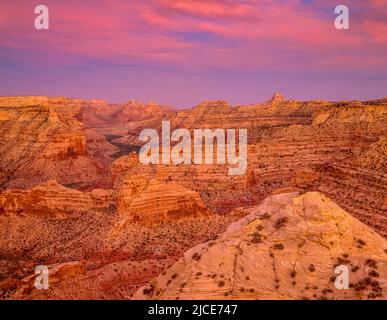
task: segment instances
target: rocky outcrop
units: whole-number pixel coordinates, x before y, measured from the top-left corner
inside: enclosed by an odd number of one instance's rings
[[[72,218],[78,214],[86,213],[92,211],[117,210],[123,223],[132,222],[138,222],[151,225],[172,220],[204,217],[210,214],[199,195],[195,192],[187,189],[175,183],[162,183],[156,180],[135,179],[128,178],[116,180],[115,189],[95,189],[90,192],[83,192],[65,187],[52,180],[28,190],[10,189],[0,193],[0,216],[36,216],[44,218]]]
[[[90,127],[103,134],[110,136],[115,135],[117,139],[138,130],[148,127],[152,127],[152,123],[158,122],[162,119],[175,111],[171,106],[159,105],[153,102],[147,104],[132,100],[124,104],[107,104],[106,102],[92,103],[83,103],[81,111],[80,120],[88,127]]]
[[[292,193],[274,195],[268,198],[250,214],[230,226],[227,231],[214,240],[200,245],[186,252],[183,258],[165,272],[142,288],[134,295],[135,299],[302,299],[385,299],[387,290],[387,241],[371,229],[347,213],[329,199],[320,193],[313,192],[300,195]],[[350,284],[349,289],[337,289],[334,284],[336,278],[335,269],[339,265],[348,266]]]
[[[113,162],[111,169],[111,173],[113,181],[116,185],[117,185],[121,184],[123,179],[128,175],[128,173],[132,172],[132,169],[139,163],[138,159],[138,155],[136,153],[132,153],[132,154],[125,156],[119,158]]]
[[[109,185],[109,164],[112,160],[109,156],[118,150],[107,142],[105,138],[90,130],[85,130],[84,125],[76,119],[82,104],[80,100],[60,98],[34,97],[26,97],[24,98],[0,98],[0,134],[2,138],[0,146],[0,188],[26,188],[54,179],[61,183],[81,188],[82,186],[95,185],[104,180],[105,185]]]
[[[285,97],[279,92],[275,92],[273,96],[269,103],[271,105],[275,106],[279,105],[284,102],[285,102]]]
[[[48,288],[51,286],[57,286],[64,282],[68,280],[85,274],[86,270],[84,264],[78,261],[71,262],[67,262],[59,264],[47,266],[48,270]],[[18,289],[14,294],[13,297],[15,299],[21,298],[26,295],[31,294],[35,289],[35,283],[37,274],[35,274],[22,279],[19,284]]]
[[[117,206],[118,212],[123,216],[125,221],[137,222],[141,222],[145,224],[153,224],[172,220],[176,220],[197,218],[206,216],[210,214],[199,195],[195,192],[187,189],[175,183],[161,183],[155,180],[145,181],[147,180],[125,180],[118,192]]]
[[[74,217],[74,215],[87,212],[93,210],[100,210],[108,208],[111,204],[112,198],[112,190],[108,190],[96,189],[89,193],[85,193],[75,190],[66,188],[54,181],[50,181],[45,184],[40,185],[28,190],[7,190],[0,194],[0,215],[32,215],[50,218],[65,218]]]
[[[176,220],[204,217],[210,214],[203,201],[198,193],[179,184],[172,181],[172,179],[166,179],[162,176],[153,176],[145,173],[143,174],[137,171],[142,168],[147,169],[139,163],[137,154],[133,153],[131,155],[125,156],[118,159],[112,164],[112,175],[114,183],[114,196],[117,202],[117,211],[122,219],[122,223],[131,222],[140,222],[144,224],[152,224]]]

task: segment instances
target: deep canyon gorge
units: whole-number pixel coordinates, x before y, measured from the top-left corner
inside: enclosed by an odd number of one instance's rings
[[[0,98],[0,299],[331,299],[386,299],[387,285],[387,99],[364,101],[304,101],[288,100],[277,92],[268,102],[233,106],[224,101],[206,101],[190,109],[133,101],[122,104],[111,104],[104,101],[38,96]],[[248,129],[248,163],[245,175],[228,176],[228,166],[216,163],[209,165],[141,164],[138,157],[140,146],[139,133],[149,127],[160,133],[162,121],[169,121],[172,129]],[[350,265],[350,290],[336,290],[332,282],[333,271],[336,264]],[[34,289],[34,267],[40,263],[50,268],[50,290]]]

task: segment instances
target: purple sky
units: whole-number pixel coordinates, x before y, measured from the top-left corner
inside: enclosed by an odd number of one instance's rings
[[[226,100],[233,104],[253,103],[268,100],[275,91],[281,91],[287,98],[304,100],[315,99],[343,100],[381,98],[387,96],[387,0],[338,1],[326,0],[157,0],[63,1],[55,0],[36,1],[0,0],[0,95],[42,95],[105,99],[112,102],[122,102],[133,99],[146,102],[150,100],[179,107],[191,107],[207,99]],[[47,5],[50,11],[50,30],[37,31],[34,27],[34,7],[39,4]],[[335,30],[334,25],[334,8],[339,4],[346,4],[350,10],[350,30]]]

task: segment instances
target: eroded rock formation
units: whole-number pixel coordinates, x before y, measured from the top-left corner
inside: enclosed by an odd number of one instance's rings
[[[75,190],[63,187],[55,181],[50,181],[45,184],[40,185],[28,190],[10,189],[0,194],[0,215],[10,216],[15,215],[34,215],[46,218],[68,218],[74,215],[84,213],[93,210],[101,210],[109,207],[112,203],[112,190],[95,189],[91,192],[85,193]]]
[[[39,97],[2,97],[0,103],[0,297],[21,299],[74,298],[88,299],[129,298],[137,291],[136,298],[289,298],[294,299],[385,298],[387,217],[386,138],[387,100],[335,102],[321,101],[288,101],[278,92],[266,103],[238,106],[232,106],[222,101],[206,101],[192,109],[178,110],[152,103],[146,104],[133,101],[120,105],[97,100]],[[248,168],[245,176],[229,176],[227,165],[143,165],[138,162],[139,134],[144,127],[160,130],[162,119],[170,120],[172,128],[248,129]],[[333,267],[340,262],[348,263],[353,274],[351,288],[346,294],[332,288]],[[36,291],[31,285],[35,267],[38,263],[48,266],[55,282],[48,291]],[[295,190],[304,194],[298,196],[287,192]]]
[[[8,99],[0,98],[0,133],[1,137],[0,152],[0,188],[27,188],[49,180],[54,179],[61,183],[80,187],[84,185],[96,184],[100,182],[109,184],[109,169],[110,155],[116,152],[116,148],[108,143],[104,137],[90,130],[85,130],[83,124],[77,120],[76,116],[80,109],[79,100],[41,98],[32,98]],[[98,153],[97,149],[104,150]]]
[[[298,195],[294,193],[280,194],[269,197],[249,215],[231,225],[227,231],[214,240],[200,245],[186,252],[180,260],[166,271],[137,292],[134,297],[140,299],[317,299],[376,299],[385,298],[387,287],[387,241],[371,229],[350,215],[322,194],[315,192]],[[336,277],[334,270],[339,265],[346,265],[350,273],[350,289],[346,290],[337,289],[334,284]]]

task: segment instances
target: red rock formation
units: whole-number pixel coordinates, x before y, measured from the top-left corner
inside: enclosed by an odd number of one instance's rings
[[[172,128],[185,127],[190,129],[199,128],[248,128],[248,175],[260,183],[247,183],[244,177],[229,177],[224,166],[140,166],[132,166],[130,171],[132,176],[155,178],[162,181],[172,180],[190,189],[198,191],[209,208],[218,213],[227,213],[235,207],[256,204],[275,189],[296,186],[312,191],[317,190],[326,193],[349,212],[385,235],[387,229],[385,215],[385,192],[386,178],[383,169],[385,147],[382,142],[386,134],[385,124],[387,117],[386,100],[363,102],[354,101],[350,102],[334,103],[323,101],[300,102],[296,101],[286,101],[278,95],[274,95],[276,102],[257,105],[232,107],[222,101],[206,102],[192,109],[177,112],[170,117]],[[159,128],[160,122],[153,127]]]
[[[121,189],[107,190],[95,190],[86,193],[62,187],[53,181],[29,190],[7,190],[0,194],[0,255],[5,259],[0,262],[0,298],[28,299],[65,298],[127,298],[147,281],[172,264],[184,251],[196,244],[214,237],[233,220],[232,216],[224,218],[209,214],[198,194],[174,184],[162,184],[153,181],[145,183],[147,188],[138,188],[133,184],[127,190],[121,185]],[[34,267],[42,264],[48,266],[50,271],[50,289],[38,291],[33,287]],[[68,265],[67,261],[82,261],[82,268],[72,264]],[[56,272],[58,263],[62,271]],[[137,222],[133,219],[136,215],[140,217]],[[132,201],[126,201],[129,195]]]
[[[294,193],[276,195],[268,198],[249,215],[233,224],[217,239],[197,246],[186,252],[182,258],[165,272],[142,288],[134,295],[135,299],[305,299],[386,299],[387,286],[384,280],[387,275],[386,240],[343,210],[320,193],[308,193],[298,196]],[[348,290],[337,289],[334,284],[336,277],[334,270],[337,265],[347,265],[349,272],[350,286]]]
[[[85,130],[82,124],[75,119],[80,107],[80,100],[54,99],[42,97],[32,98],[0,98],[0,134],[2,138],[0,149],[0,188],[29,187],[53,179],[61,183],[80,187],[84,185],[97,184],[98,181],[104,181],[105,185],[109,183],[109,164],[112,159],[108,156],[115,152],[116,148],[108,143],[104,138],[89,130]]]
[[[195,192],[189,190],[174,183],[161,183],[155,180],[147,181],[135,180],[125,181],[118,192],[118,211],[123,217],[125,221],[140,222],[147,224],[153,224],[172,220],[192,218],[197,218],[209,215],[210,213],[206,208],[199,195]]]
[[[177,260],[190,248],[215,238],[233,221],[257,211],[257,205],[268,195],[286,190],[321,191],[348,212],[385,237],[387,233],[386,204],[386,99],[364,102],[288,101],[276,93],[272,100],[266,103],[234,107],[222,101],[207,101],[192,109],[176,111],[158,105],[130,102],[124,105],[112,105],[103,101],[40,97],[10,97],[0,98],[0,252],[0,297],[43,299],[50,298],[127,298]],[[308,193],[290,206],[295,212],[306,203],[305,210],[320,218],[307,220],[307,224],[316,227],[310,239],[303,228],[304,223],[280,204],[273,204],[273,216],[280,211],[289,215],[294,224],[281,233],[286,255],[276,252],[278,268],[282,268],[281,283],[285,286],[279,291],[272,291],[271,268],[254,269],[249,263],[255,259],[273,263],[269,254],[271,244],[277,241],[274,234],[269,236],[263,250],[238,254],[248,270],[265,273],[265,282],[253,284],[267,295],[277,298],[332,298],[360,297],[352,292],[347,296],[329,292],[325,277],[332,270],[317,266],[318,261],[310,255],[302,255],[299,264],[302,270],[294,280],[288,272],[296,251],[294,236],[307,241],[309,252],[321,252],[321,263],[330,266],[320,240],[312,240],[320,236],[327,239],[335,235],[331,249],[335,251],[334,259],[344,259],[336,249],[336,238],[348,240],[346,236],[337,235],[332,220],[368,244],[363,248],[350,250],[351,262],[361,270],[361,277],[372,270],[363,264],[367,254],[377,255],[378,272],[384,272],[380,259],[380,237],[355,219],[351,218],[324,196],[311,197]],[[139,145],[138,134],[144,128],[160,129],[163,118],[171,120],[172,128],[248,128],[248,170],[245,176],[228,176],[226,165],[143,165],[138,162],[136,151]],[[22,290],[37,264],[45,264],[51,268],[70,261],[79,261],[85,271],[75,273],[56,282],[48,292]],[[177,280],[190,282],[193,286],[182,292],[171,283],[171,291],[150,293],[162,298],[206,294],[208,281],[196,274],[192,277]],[[224,258],[224,268],[231,260],[227,254],[237,254],[228,233],[214,245]],[[299,287],[312,276],[303,270],[313,264],[319,272],[314,280],[322,284],[316,292]],[[249,242],[251,237],[247,225],[240,226],[233,239]],[[230,290],[229,280],[225,277],[222,291],[214,281],[215,292],[220,299]],[[233,288],[233,297],[258,298],[256,293]],[[235,278],[246,289],[254,289],[247,279]],[[374,298],[371,287],[359,293],[364,298]],[[218,261],[219,253],[198,271],[211,267],[211,260]],[[334,212],[333,220],[325,219],[325,210]],[[271,230],[273,220],[267,220],[267,230]],[[356,286],[360,288],[362,278],[356,278]],[[181,276],[188,275],[185,264]],[[54,178],[58,183],[46,182]],[[190,263],[196,264],[197,255]]]
[[[50,181],[45,184],[40,185],[28,190],[7,190],[0,194],[0,215],[34,215],[51,218],[67,218],[71,217],[75,214],[84,213],[93,210],[108,208],[112,200],[112,190],[106,190],[98,189],[94,190],[90,193],[84,193],[76,190],[65,188],[54,181]]]

